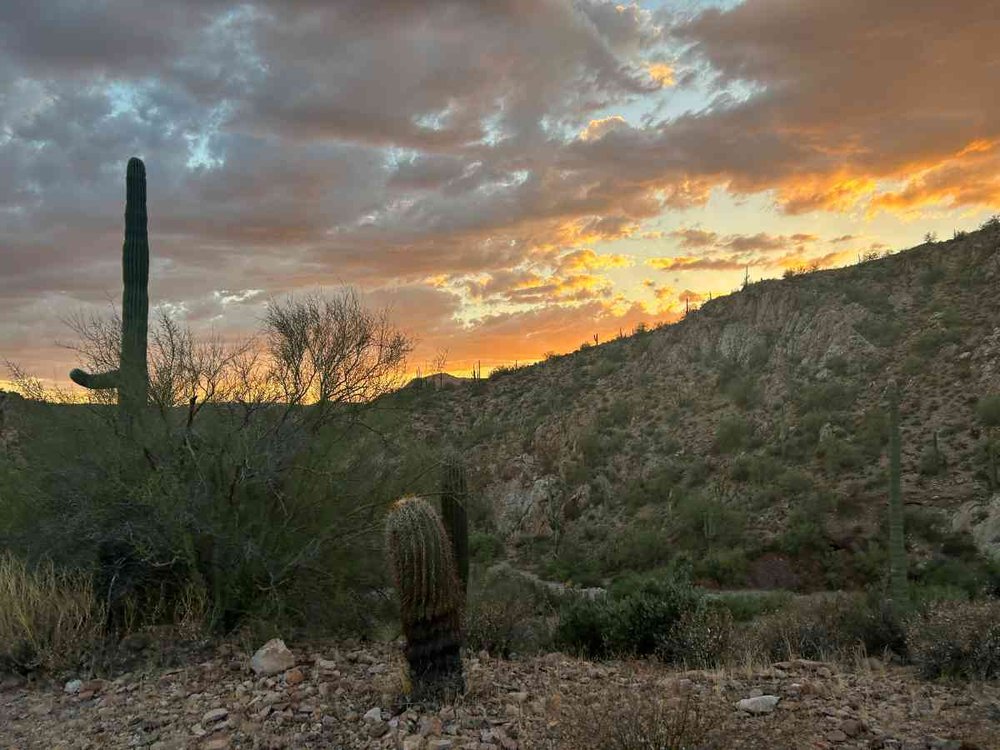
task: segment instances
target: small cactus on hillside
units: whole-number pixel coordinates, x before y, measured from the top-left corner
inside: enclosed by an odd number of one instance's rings
[[[886,393],[889,405],[890,419],[889,450],[890,476],[889,499],[889,548],[890,570],[890,596],[895,606],[904,607],[907,600],[907,564],[905,547],[903,509],[901,494],[901,448],[899,406],[900,397],[898,385],[894,381],[889,381]]]
[[[147,229],[146,188],[145,166],[140,159],[134,157],[128,160],[126,178],[126,198],[123,258],[122,332],[119,369],[108,372],[91,374],[79,369],[71,370],[70,379],[87,389],[117,389],[120,411],[131,420],[136,419],[147,399],[148,387],[147,341],[149,253]]]
[[[463,465],[458,457],[452,456],[446,459],[444,463],[441,490],[441,513],[443,523],[450,540],[457,571],[464,590],[467,590],[469,575],[469,546],[467,506],[468,496],[466,473]]]
[[[452,696],[464,690],[460,652],[462,640],[461,628],[464,593],[456,571],[450,541],[440,518],[429,503],[418,497],[403,497],[391,507],[386,520],[386,548],[394,580],[399,593],[403,631],[406,639],[406,650],[413,701],[435,700]]]

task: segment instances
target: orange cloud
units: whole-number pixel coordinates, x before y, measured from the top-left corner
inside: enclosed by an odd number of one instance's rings
[[[668,87],[675,85],[675,70],[671,65],[664,63],[648,63],[647,70],[651,79],[662,87]]]
[[[627,121],[621,115],[612,115],[607,117],[590,120],[587,126],[580,132],[579,137],[581,141],[589,141],[598,140],[602,138],[608,133],[616,129],[629,127]]]

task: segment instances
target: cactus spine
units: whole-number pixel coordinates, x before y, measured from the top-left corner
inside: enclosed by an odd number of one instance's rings
[[[93,374],[77,369],[71,370],[70,377],[75,383],[90,389],[118,389],[118,402],[122,414],[130,419],[136,418],[147,399],[148,385],[147,344],[149,250],[148,246],[145,167],[140,159],[133,157],[128,161],[126,179],[126,200],[123,260],[122,332],[119,370]]]
[[[467,505],[468,493],[465,468],[457,457],[449,457],[444,464],[441,492],[441,513],[443,523],[449,537],[458,574],[464,591],[468,589],[469,567],[469,547]]]
[[[440,517],[429,503],[417,497],[404,497],[392,505],[386,520],[386,545],[390,566],[400,599],[403,631],[406,639],[406,652],[413,700],[435,700],[457,694],[464,689],[460,652],[462,639],[461,624],[464,599],[462,587],[456,572],[450,543]]]
[[[887,389],[890,417],[889,452],[890,474],[889,501],[889,547],[890,569],[890,596],[895,606],[903,606],[907,599],[907,571],[904,532],[903,507],[901,496],[901,449],[899,407],[900,396],[898,385],[892,380]]]

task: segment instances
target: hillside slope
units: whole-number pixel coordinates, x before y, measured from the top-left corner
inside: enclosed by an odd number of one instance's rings
[[[699,577],[718,584],[810,588],[871,583],[884,568],[883,522],[887,483],[885,385],[893,377],[902,385],[903,490],[908,522],[907,545],[920,564],[914,574],[928,583],[954,583],[979,565],[973,543],[985,552],[1000,550],[1000,502],[990,481],[987,434],[976,420],[976,404],[1000,388],[1000,228],[992,225],[951,241],[932,243],[851,267],[753,283],[742,291],[709,302],[679,323],[581,350],[443,393],[424,391],[415,400],[414,431],[423,442],[459,444],[469,457],[483,504],[476,511],[482,535],[498,537],[514,555],[555,577],[597,582],[619,572],[665,566],[683,551]]]

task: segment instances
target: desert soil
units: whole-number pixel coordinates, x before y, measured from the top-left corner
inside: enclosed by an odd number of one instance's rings
[[[306,643],[292,649],[297,665],[272,677],[258,677],[250,670],[248,655],[229,645],[215,649],[207,660],[178,668],[137,670],[109,680],[86,680],[70,685],[7,679],[0,693],[0,748],[150,748],[154,750],[189,748],[395,748],[407,750],[531,750],[535,748],[603,748],[599,730],[609,722],[627,722],[632,700],[661,700],[681,712],[686,705],[702,726],[702,739],[693,748],[803,749],[896,748],[903,750],[1000,749],[1000,684],[925,682],[908,669],[868,658],[853,667],[800,660],[728,671],[680,671],[645,661],[588,662],[558,653],[509,661],[481,655],[466,658],[467,693],[453,705],[395,713],[401,673],[398,646],[341,642]],[[779,699],[771,712],[756,715],[736,707],[739,700],[772,695]],[[771,699],[757,701],[766,711]]]

